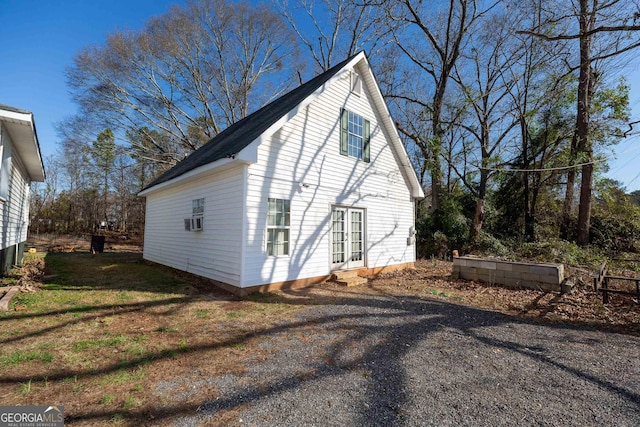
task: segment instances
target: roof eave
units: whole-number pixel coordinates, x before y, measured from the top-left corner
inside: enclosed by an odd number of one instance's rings
[[[46,177],[38,138],[33,113],[21,110],[9,110],[0,108],[0,121],[3,121],[8,129],[13,129],[13,133],[19,134],[14,141],[14,147],[18,153],[27,170],[29,177],[32,181],[43,182]],[[22,132],[22,127],[28,127],[28,136]],[[14,139],[14,134],[11,138]]]
[[[199,177],[204,174],[230,166],[257,163],[257,152],[258,142],[254,141],[238,153],[231,157],[217,160],[194,169],[167,181],[165,181],[144,189],[138,193],[138,196],[145,197],[152,193],[175,186],[179,184]]]
[[[357,63],[363,60],[365,65],[364,67],[373,81],[372,87],[368,87],[369,91],[374,95],[374,102],[378,111],[381,121],[385,128],[393,146],[397,154],[397,160],[402,168],[403,174],[409,182],[411,196],[415,199],[424,199],[425,195],[419,180],[411,163],[408,154],[400,137],[385,100],[380,90],[376,79],[364,53],[362,58],[358,57]]]

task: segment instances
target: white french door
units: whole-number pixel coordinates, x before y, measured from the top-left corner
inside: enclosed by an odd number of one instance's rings
[[[331,222],[331,259],[332,269],[345,269],[361,267],[365,266],[365,215],[363,209],[339,207],[332,207]]]

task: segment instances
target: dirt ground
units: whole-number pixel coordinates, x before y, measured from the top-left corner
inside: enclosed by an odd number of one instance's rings
[[[608,304],[603,304],[601,295],[593,291],[592,283],[593,271],[568,267],[566,273],[575,284],[572,292],[562,295],[558,293],[529,290],[514,290],[472,281],[451,279],[452,262],[433,260],[421,260],[416,263],[416,269],[389,273],[370,281],[368,286],[395,294],[410,295],[424,295],[492,310],[521,317],[543,321],[590,325],[605,329],[640,335],[640,305],[635,297],[620,295],[611,296]]]
[[[30,236],[27,242],[28,247],[33,247],[39,252],[88,252],[90,249],[91,239],[91,235],[65,235],[61,236],[53,234],[41,234]],[[105,236],[105,251],[120,252],[142,252],[142,237],[112,232],[105,232],[100,234]]]
[[[389,273],[381,275],[369,281],[369,287],[396,294],[409,295],[424,295],[497,311],[507,314],[544,321],[573,323],[591,325],[613,330],[640,335],[640,301],[635,297],[620,295],[612,295],[608,304],[603,304],[602,295],[593,291],[592,282],[597,271],[565,265],[565,274],[575,285],[571,293],[561,295],[557,293],[528,290],[514,290],[472,281],[451,279],[452,262],[437,260],[419,260],[416,264],[416,269]],[[89,251],[91,236],[60,236],[40,235],[33,238],[31,242],[39,251],[60,252]],[[106,232],[105,251],[142,253],[141,238]],[[617,275],[629,277],[640,277],[640,273],[629,270],[616,271]],[[626,284],[631,291],[634,285],[630,282]]]
[[[422,368],[424,351],[436,351],[446,342],[444,353],[432,355],[441,365],[430,376],[455,370],[448,353],[466,344],[478,318],[487,324],[532,325],[512,339],[528,353],[527,344],[549,334],[558,334],[556,351],[563,352],[563,331],[574,328],[578,343],[585,326],[595,334],[612,330],[626,334],[615,339],[622,342],[640,334],[640,311],[634,299],[616,296],[605,306],[588,285],[588,272],[571,294],[563,295],[526,290],[509,290],[451,278],[452,263],[432,260],[416,262],[416,269],[384,274],[359,287],[345,288],[330,283],[309,289],[262,294],[240,299],[214,287],[206,280],[141,260],[139,243],[108,237],[104,255],[89,255],[89,236],[70,239],[43,237],[33,242],[35,247],[46,249],[45,276],[54,276],[40,292],[23,294],[13,310],[0,316],[0,400],[8,404],[64,403],[68,425],[239,425],[249,412],[258,425],[267,425],[298,407],[293,399],[287,412],[280,409],[279,393],[293,393],[291,400],[303,389],[349,372],[348,379],[371,389],[373,403],[382,395],[393,399],[397,391],[377,389],[390,381],[377,375],[380,371],[392,376],[405,369],[402,358],[387,358],[406,344],[427,347],[412,354]],[[437,424],[465,424],[459,416],[471,417],[468,426],[481,419],[459,407],[464,400],[464,395],[438,407],[452,411],[432,419]],[[318,398],[341,405],[336,393],[353,392],[340,381],[315,390]],[[420,396],[434,384],[446,388],[455,376],[444,375],[436,382],[425,380],[416,385],[415,396]],[[487,356],[511,354],[520,358],[510,345],[487,345]],[[589,353],[582,348],[570,351],[578,370]],[[624,352],[617,367],[605,381],[609,382],[627,366]],[[392,316],[398,324],[384,326],[379,338],[380,323]],[[293,358],[286,369],[277,361],[282,357]],[[541,323],[550,330],[541,335],[534,326]],[[353,420],[353,414],[346,407],[343,422]],[[367,415],[363,420],[380,420],[378,412]],[[430,331],[430,340],[416,340],[426,330]],[[413,330],[401,325],[419,318]],[[282,420],[282,424],[303,422],[312,419]],[[411,419],[423,426],[422,412]],[[363,343],[361,348],[350,336],[355,333]],[[542,378],[530,387],[537,389],[547,380]],[[522,416],[531,416],[531,411],[523,406]],[[490,337],[496,343],[503,330]],[[460,381],[468,377],[469,371],[460,373]],[[405,411],[418,410],[408,402]],[[260,404],[263,398],[272,402],[265,407]],[[309,345],[317,346],[311,359]],[[596,339],[606,343],[608,339],[597,334]],[[388,363],[387,371],[375,370]],[[391,421],[396,416],[383,411]]]

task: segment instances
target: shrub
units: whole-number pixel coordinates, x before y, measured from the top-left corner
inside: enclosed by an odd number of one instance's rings
[[[511,255],[511,250],[501,241],[497,238],[492,235],[482,231],[476,244],[476,248],[480,255],[486,256],[507,257]]]

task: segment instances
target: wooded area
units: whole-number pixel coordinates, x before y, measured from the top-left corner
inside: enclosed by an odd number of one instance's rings
[[[621,184],[603,177],[609,157],[618,141],[639,136],[640,118],[631,117],[626,69],[635,63],[640,41],[640,0],[437,0],[426,2],[415,0],[282,0],[256,5],[228,0],[194,0],[149,20],[143,30],[113,32],[101,46],[90,46],[79,52],[68,72],[68,84],[79,113],[58,124],[59,152],[46,160],[47,183],[33,185],[31,229],[36,232],[85,233],[103,227],[129,233],[141,233],[144,227],[144,200],[135,195],[153,179],[234,122],[352,54],[365,49],[428,198],[417,207],[418,256],[446,255],[451,249],[488,251],[497,254],[552,244],[560,248],[593,245],[604,251],[640,252],[640,193],[627,194]]]

